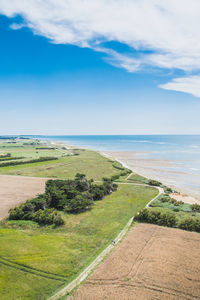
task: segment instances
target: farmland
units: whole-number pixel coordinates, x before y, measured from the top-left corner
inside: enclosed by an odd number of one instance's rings
[[[49,226],[40,226],[33,221],[19,220],[2,220],[0,226],[0,287],[2,300],[13,299],[45,299],[57,290],[75,278],[118,234],[132,216],[146,205],[159,192],[154,188],[149,186],[119,185],[118,190],[100,201],[96,201],[91,210],[77,214],[73,214],[61,212],[65,224],[59,227]],[[29,141],[18,141],[12,144],[3,142],[0,146],[0,156],[7,161],[11,157],[23,157],[18,160],[28,160],[37,159],[41,157],[50,157],[55,156],[57,160],[27,163],[19,165],[0,167],[0,178],[1,182],[0,187],[1,204],[7,205],[7,212],[10,207],[32,197],[37,193],[43,192],[46,178],[73,178],[77,172],[85,173],[89,178],[99,180],[105,176],[109,177],[116,175],[125,170],[122,166],[103,157],[97,152],[85,150],[63,149],[63,145],[56,145],[56,149],[45,149],[49,146],[42,143],[36,145]],[[10,176],[12,175],[24,175],[22,176]],[[6,157],[7,153],[12,153]],[[37,149],[43,147],[44,149]]]
[[[188,300],[199,299],[200,291],[199,279],[200,267],[200,250],[199,246],[200,240],[200,235],[197,233],[192,233],[175,229],[146,224],[139,224],[131,229],[126,238],[113,252],[78,289],[73,296],[69,297],[69,300],[94,300],[109,299],[116,300],[120,299],[135,300],[139,299]]]

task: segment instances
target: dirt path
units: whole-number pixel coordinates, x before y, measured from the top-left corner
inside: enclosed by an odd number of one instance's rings
[[[44,192],[45,187],[45,183],[47,179],[43,178],[27,177],[22,176],[18,176],[0,175],[0,220],[6,217],[7,217],[9,209],[25,201],[30,198],[32,198],[38,194]]]
[[[132,227],[124,240],[103,262],[86,281],[83,285],[80,286],[73,296],[69,297],[69,300],[154,300],[158,299],[167,300],[196,300],[200,299],[200,280],[199,276],[200,272],[200,234],[193,232],[189,232],[177,229],[162,227],[150,224],[138,224]]]
[[[113,249],[123,238],[127,233],[133,221],[133,217],[132,217],[121,232],[118,235],[115,239],[115,244],[110,244],[86,269],[74,280],[51,297],[47,300],[56,300],[71,292],[71,291],[83,282],[88,276],[103,260]],[[158,197],[159,197],[162,192],[163,194],[163,189],[161,188],[156,187],[159,191],[159,192],[157,196],[153,198],[150,202],[154,200]],[[128,184],[136,185],[140,184],[127,183]],[[126,184],[126,183],[122,183],[122,184]]]

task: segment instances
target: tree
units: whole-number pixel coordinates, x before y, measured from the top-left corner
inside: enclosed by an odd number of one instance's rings
[[[68,212],[73,213],[77,213],[82,212],[86,210],[90,209],[90,208],[93,203],[90,199],[88,199],[82,195],[78,195],[73,199],[68,199],[67,204],[65,207],[65,211]]]

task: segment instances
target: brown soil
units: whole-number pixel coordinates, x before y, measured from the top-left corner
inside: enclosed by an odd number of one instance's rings
[[[0,220],[7,216],[8,214],[9,209],[25,201],[30,198],[31,198],[35,196],[39,193],[43,193],[45,188],[45,183],[47,179],[41,178],[28,177],[18,176],[13,176],[1,175],[0,178]]]
[[[155,225],[145,224],[139,224],[131,229],[127,236],[120,245],[118,245],[111,255],[107,258],[75,293],[70,299],[77,300],[162,300],[169,300],[200,299],[200,234],[188,232],[176,229],[160,227]]]

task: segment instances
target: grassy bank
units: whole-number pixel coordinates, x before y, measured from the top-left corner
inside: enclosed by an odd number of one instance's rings
[[[93,260],[96,255],[116,236],[134,214],[146,205],[158,192],[155,188],[127,185],[119,185],[118,191],[115,192],[101,201],[96,202],[92,210],[77,215],[63,214],[65,221],[65,225],[56,229],[49,227],[39,227],[35,224],[31,222],[5,222],[0,228],[0,235],[1,239],[0,248],[0,263],[2,267],[0,274],[0,281],[1,299],[45,299],[46,296],[51,294],[63,284],[70,281]]]

